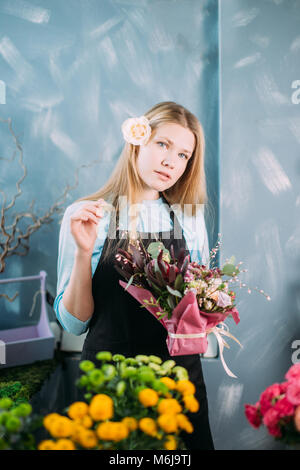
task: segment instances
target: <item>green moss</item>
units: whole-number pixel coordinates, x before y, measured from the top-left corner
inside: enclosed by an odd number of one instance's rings
[[[13,404],[17,405],[20,403],[29,401],[41,388],[44,382],[56,368],[59,363],[59,359],[56,357],[53,359],[42,361],[38,361],[32,364],[8,368],[0,370],[0,398],[9,397],[16,403]]]

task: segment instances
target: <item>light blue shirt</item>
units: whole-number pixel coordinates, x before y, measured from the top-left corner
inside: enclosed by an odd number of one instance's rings
[[[69,282],[74,262],[76,247],[76,243],[70,231],[70,218],[75,211],[77,211],[82,204],[86,204],[89,201],[78,201],[68,206],[65,211],[60,228],[57,269],[57,290],[53,308],[60,323],[65,330],[76,335],[80,335],[86,332],[91,319],[84,322],[77,318],[67,311],[62,300],[63,294]],[[195,261],[201,264],[205,264],[209,266],[209,249],[207,232],[204,217],[204,206],[200,205],[197,209],[196,216],[192,216],[174,205],[173,207],[179,223],[182,228],[184,237],[191,256],[191,261]],[[158,200],[145,200],[138,206],[142,209],[138,216],[136,230],[140,232],[152,232],[168,231],[172,229],[172,222],[170,218],[170,208],[165,202],[161,196]],[[109,226],[110,212],[105,210],[103,216],[99,221],[97,228],[97,236],[94,247],[91,262],[92,276],[93,276],[99,261],[105,240],[107,236]],[[125,211],[125,217],[120,217],[120,229],[127,230],[127,223],[128,212]]]

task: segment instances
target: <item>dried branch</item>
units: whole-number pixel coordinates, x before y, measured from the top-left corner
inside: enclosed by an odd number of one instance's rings
[[[82,165],[75,169],[75,182],[73,186],[67,185],[62,194],[54,203],[43,215],[39,216],[35,214],[33,208],[35,200],[32,201],[28,211],[20,212],[16,214],[11,224],[7,224],[7,213],[15,204],[17,198],[22,194],[21,185],[27,174],[27,170],[23,162],[23,149],[17,137],[12,128],[11,117],[5,120],[0,117],[0,122],[7,123],[9,131],[14,141],[16,149],[10,159],[0,157],[1,160],[13,161],[17,152],[19,153],[19,158],[18,162],[24,173],[16,183],[17,193],[12,197],[11,201],[7,204],[7,199],[4,191],[0,189],[3,199],[3,201],[0,212],[0,273],[4,272],[7,258],[14,255],[25,256],[28,254],[30,248],[29,243],[30,236],[44,225],[51,223],[54,219],[51,217],[55,214],[61,214],[66,209],[63,206],[69,193],[77,187],[79,182],[78,175],[79,169],[89,167],[95,164],[99,164],[100,160],[95,160],[88,164]],[[22,219],[31,219],[30,223],[23,232],[20,228],[20,223]],[[4,297],[11,302],[18,296],[18,292],[11,298],[5,294],[0,294],[0,297]]]

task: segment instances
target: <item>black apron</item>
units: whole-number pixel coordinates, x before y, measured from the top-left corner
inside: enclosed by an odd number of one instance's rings
[[[92,291],[95,308],[89,326],[89,330],[84,343],[81,360],[89,359],[98,365],[95,356],[98,351],[110,351],[114,354],[122,354],[127,357],[133,357],[139,354],[159,356],[163,361],[173,359],[177,364],[186,368],[190,379],[194,384],[196,388],[195,396],[199,402],[199,411],[195,413],[188,412],[187,415],[194,427],[194,431],[191,435],[183,431],[179,434],[188,449],[205,450],[214,450],[208,415],[208,407],[205,382],[203,376],[200,355],[196,354],[179,356],[170,356],[166,343],[167,331],[155,317],[149,312],[135,299],[119,285],[119,280],[125,281],[114,267],[114,257],[116,253],[112,253],[108,263],[101,262],[103,256],[107,249],[108,236],[104,244],[100,259],[92,279]],[[170,208],[172,224],[172,230],[165,232],[159,232],[158,238],[156,233],[139,232],[146,249],[150,243],[158,240],[162,241],[167,249],[173,244],[175,257],[178,257],[180,248],[184,247],[187,255],[189,251],[181,229],[181,238],[174,238],[174,216],[180,228],[175,212]],[[116,234],[116,241],[122,234],[119,229],[117,215]],[[167,205],[167,200],[161,195]],[[111,217],[110,226],[113,222]]]

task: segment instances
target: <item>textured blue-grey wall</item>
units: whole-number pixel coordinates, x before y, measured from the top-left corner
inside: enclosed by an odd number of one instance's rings
[[[299,145],[300,141],[300,113],[299,94],[291,85],[300,78],[300,0],[224,0],[220,2],[220,72],[221,76],[220,105],[220,179],[221,191],[220,228],[223,238],[221,262],[233,254],[249,271],[240,277],[250,287],[258,286],[271,296],[271,302],[254,290],[250,295],[245,288],[238,289],[241,323],[235,327],[232,321],[231,331],[242,341],[243,349],[231,341],[231,350],[225,350],[226,359],[232,370],[238,375],[238,379],[232,379],[223,374],[220,362],[205,363],[205,371],[208,381],[212,425],[217,449],[274,449],[282,447],[263,429],[255,430],[248,425],[243,413],[243,403],[255,403],[264,389],[273,383],[283,381],[286,370],[292,365],[292,341],[300,339],[300,177]]]
[[[212,241],[218,230],[218,66],[218,0],[200,2],[196,0],[179,1],[127,0],[0,0],[0,78],[6,86],[6,104],[1,104],[0,111],[2,118],[12,117],[12,126],[23,148],[23,158],[29,174],[22,184],[22,194],[16,201],[16,210],[24,210],[34,198],[37,214],[42,214],[61,196],[66,186],[75,183],[75,170],[83,165],[93,165],[79,170],[79,185],[68,195],[63,208],[78,198],[97,190],[106,181],[120,154],[123,144],[120,126],[124,119],[142,114],[157,102],[171,100],[181,103],[195,113],[203,124],[207,142],[207,166],[212,213],[214,219],[209,236]],[[43,227],[31,237],[29,254],[24,258],[12,257],[8,260],[4,276],[9,277],[34,274],[43,269],[48,272],[47,287],[55,296],[56,288],[56,266],[60,217],[56,216],[51,224]],[[2,298],[2,329],[13,317],[13,325],[37,321],[38,311],[29,319],[25,306],[31,303],[27,290],[10,306],[12,314],[3,315],[4,310]],[[0,161],[1,169],[0,183],[10,195],[16,193],[16,177],[23,173],[15,160],[11,162]],[[0,122],[2,139],[1,148],[7,159],[12,154],[13,144],[4,124]],[[13,295],[15,288],[10,286],[6,293]],[[50,307],[49,314],[54,318]]]
[[[219,360],[203,361],[209,400],[212,429],[217,449],[269,449],[282,447],[262,429],[253,430],[244,418],[243,403],[256,401],[264,388],[274,382],[280,382],[291,363],[293,341],[300,338],[300,270],[299,181],[300,103],[292,84],[299,80],[300,22],[300,0],[227,0],[217,1],[89,1],[71,0],[67,2],[3,0],[0,4],[0,78],[6,85],[6,104],[1,104],[1,118],[11,117],[14,129],[22,144],[28,175],[22,186],[23,192],[16,205],[19,210],[25,210],[34,197],[39,214],[44,211],[61,195],[66,184],[73,184],[76,167],[96,161],[93,167],[80,169],[78,187],[70,193],[65,205],[101,186],[112,170],[122,148],[120,125],[129,115],[139,115],[158,101],[175,100],[191,109],[203,123],[207,143],[206,154],[209,196],[215,209],[215,226],[210,235],[211,246],[219,229],[222,234],[221,262],[234,253],[249,271],[240,278],[251,287],[259,286],[272,297],[270,302],[253,290],[249,295],[245,289],[238,290],[241,322],[237,327],[230,321],[231,332],[245,345],[242,350],[231,340],[231,350],[225,350],[225,359],[238,379],[227,377]],[[5,277],[33,274],[44,268],[48,274],[48,288],[54,295],[56,287],[56,264],[59,227],[58,218],[32,235],[30,252],[25,258],[13,257],[8,260]],[[16,177],[22,174],[16,162],[8,166],[1,160],[0,183],[10,194],[14,194]],[[8,158],[14,148],[1,123],[1,154]],[[25,317],[19,301],[15,303],[14,319],[23,322]],[[220,228],[218,224],[219,180],[221,187]],[[220,176],[218,172],[219,138],[218,115],[220,119]],[[218,71],[218,32],[221,58]],[[218,98],[218,72],[220,80],[220,102]]]

